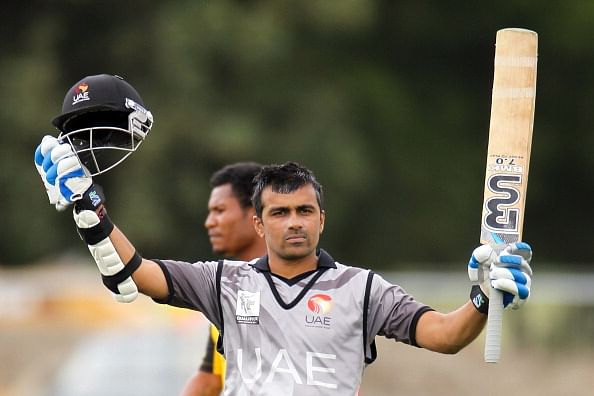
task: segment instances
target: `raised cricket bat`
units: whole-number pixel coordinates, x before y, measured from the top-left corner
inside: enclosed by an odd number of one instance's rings
[[[529,30],[516,28],[507,28],[498,31],[496,38],[492,100],[481,229],[480,243],[498,245],[520,241],[522,233],[535,109],[537,64],[537,33]],[[484,357],[486,362],[495,363],[500,360],[503,307],[502,292],[491,288]]]

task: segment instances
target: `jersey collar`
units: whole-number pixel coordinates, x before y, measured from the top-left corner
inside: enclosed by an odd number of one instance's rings
[[[318,269],[323,268],[337,268],[334,260],[324,249],[319,249],[317,253],[318,259]],[[270,272],[269,264],[267,254],[256,261],[252,266],[259,271],[263,271]]]

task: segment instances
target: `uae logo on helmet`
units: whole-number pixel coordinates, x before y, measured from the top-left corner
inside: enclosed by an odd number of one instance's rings
[[[89,95],[88,88],[89,88],[88,84],[83,82],[84,83],[79,84],[74,90],[73,100],[72,105],[74,105],[80,102],[90,100]]]

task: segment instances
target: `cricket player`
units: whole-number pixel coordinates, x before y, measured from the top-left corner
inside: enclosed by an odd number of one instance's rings
[[[262,165],[251,162],[241,162],[226,166],[214,173],[210,179],[211,191],[208,203],[208,215],[204,224],[208,232],[210,242],[214,253],[221,256],[238,260],[247,261],[267,254],[264,240],[258,236],[253,226],[253,218],[255,210],[251,202],[251,198],[253,191],[253,181]],[[188,381],[183,389],[182,396],[217,396],[221,394],[225,372],[225,364],[224,357],[215,350],[219,334],[217,329],[211,325],[207,342],[206,352],[201,367]]]
[[[79,153],[79,148],[99,146],[83,142],[76,145],[66,142],[65,135],[72,137],[73,132],[61,128],[71,116],[77,120],[79,139],[95,139],[95,119],[107,120],[111,111],[122,111],[131,120],[126,128],[115,126],[112,132],[127,132],[137,140],[137,127],[147,127],[149,118],[138,114],[145,106],[124,106],[128,98],[117,90],[110,91],[101,84],[87,84],[88,98],[108,99],[117,106],[93,107],[103,103],[87,103],[77,110],[76,91],[68,91],[58,122],[53,122],[61,132],[61,140],[46,136],[36,150],[35,161],[51,202],[59,210],[71,206],[79,234],[86,243],[100,270],[104,284],[122,301],[133,301],[139,291],[159,303],[201,311],[220,331],[219,349],[227,358],[224,395],[334,395],[356,395],[366,366],[376,358],[374,338],[379,336],[440,353],[455,354],[475,339],[485,325],[489,290],[493,287],[505,293],[504,306],[518,309],[529,296],[532,272],[530,266],[532,252],[529,245],[521,242],[509,244],[499,254],[487,244],[474,250],[467,268],[471,279],[480,281],[471,287],[470,298],[457,309],[448,313],[441,313],[420,302],[398,285],[392,284],[370,270],[341,264],[319,246],[326,219],[322,187],[311,171],[294,162],[264,166],[256,177],[252,200],[255,210],[253,225],[259,237],[266,242],[267,255],[250,261],[232,260],[185,262],[169,259],[144,259],[124,234],[108,216],[104,198],[92,178],[94,172],[88,169],[89,159]],[[102,143],[108,145],[112,137],[102,136]]]

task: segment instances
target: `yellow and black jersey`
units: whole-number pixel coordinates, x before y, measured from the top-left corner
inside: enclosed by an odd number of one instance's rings
[[[200,368],[201,371],[221,376],[223,382],[225,377],[225,372],[226,366],[225,359],[216,349],[217,342],[219,335],[219,333],[215,326],[210,325],[210,333],[207,342],[206,353],[203,360],[202,364]]]

